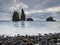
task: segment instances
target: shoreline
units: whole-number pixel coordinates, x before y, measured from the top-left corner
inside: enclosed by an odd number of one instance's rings
[[[29,35],[25,35],[25,36],[18,34],[14,36],[12,36],[0,35],[0,44],[9,45],[38,45],[36,44],[41,45],[53,45],[54,43],[54,45],[58,43],[59,41],[60,43],[60,33],[53,33],[52,35],[52,33],[41,35],[40,33],[37,35],[31,35],[33,36]]]

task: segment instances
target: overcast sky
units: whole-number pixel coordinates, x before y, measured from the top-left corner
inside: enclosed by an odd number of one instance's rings
[[[60,0],[0,0],[0,20],[11,20],[12,16],[14,11],[18,11],[20,15],[21,8],[22,9],[23,8],[27,16],[31,17],[36,20],[46,19],[48,16],[53,16],[55,20],[56,19],[58,21],[60,21]]]

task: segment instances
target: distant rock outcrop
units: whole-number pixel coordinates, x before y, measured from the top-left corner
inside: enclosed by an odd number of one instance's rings
[[[21,17],[19,19],[19,15],[17,11],[14,11],[12,18],[12,21],[34,21],[33,20],[32,18],[27,18],[27,20],[26,19],[26,18],[23,8],[21,11]]]
[[[57,21],[52,18],[54,17],[49,17],[45,20],[48,21],[55,21],[53,22]]]
[[[19,15],[17,11],[14,11],[12,18],[12,21],[19,21],[20,19],[19,20]]]
[[[26,19],[26,17],[23,9],[20,11],[22,11],[21,14],[21,21],[25,21]]]
[[[27,18],[27,21],[33,21],[33,19],[31,18]]]

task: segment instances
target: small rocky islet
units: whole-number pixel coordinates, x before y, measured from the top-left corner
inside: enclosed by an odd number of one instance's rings
[[[12,21],[33,21],[33,19],[31,18],[27,18],[26,20],[26,16],[23,9],[21,9],[21,17],[19,19],[19,13],[16,11],[15,10],[12,17]]]
[[[21,17],[17,11],[14,11],[12,18],[12,21],[35,21],[31,18],[27,18],[26,20],[26,16],[25,13],[23,9],[21,9]],[[57,20],[54,20],[52,16],[49,17],[45,20],[47,21],[51,21],[55,22]]]
[[[46,21],[55,21],[53,22],[57,21],[53,19],[54,18],[50,16],[50,17],[47,18]]]

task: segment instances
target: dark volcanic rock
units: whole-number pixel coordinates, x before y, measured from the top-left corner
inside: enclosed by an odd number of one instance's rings
[[[27,21],[33,21],[33,19],[31,18],[27,18]]]
[[[53,19],[53,17],[49,17],[45,20],[48,21],[57,21]]]
[[[12,21],[34,21],[33,20],[32,18],[27,18],[27,20],[26,19],[26,18],[23,8],[21,11],[21,18],[19,18],[19,13],[16,11],[15,10],[12,17]]]
[[[17,11],[14,11],[12,19],[12,21],[19,21],[20,19],[19,20],[19,15]]]
[[[21,14],[21,21],[25,21],[26,17],[23,9],[20,11],[22,11]]]

